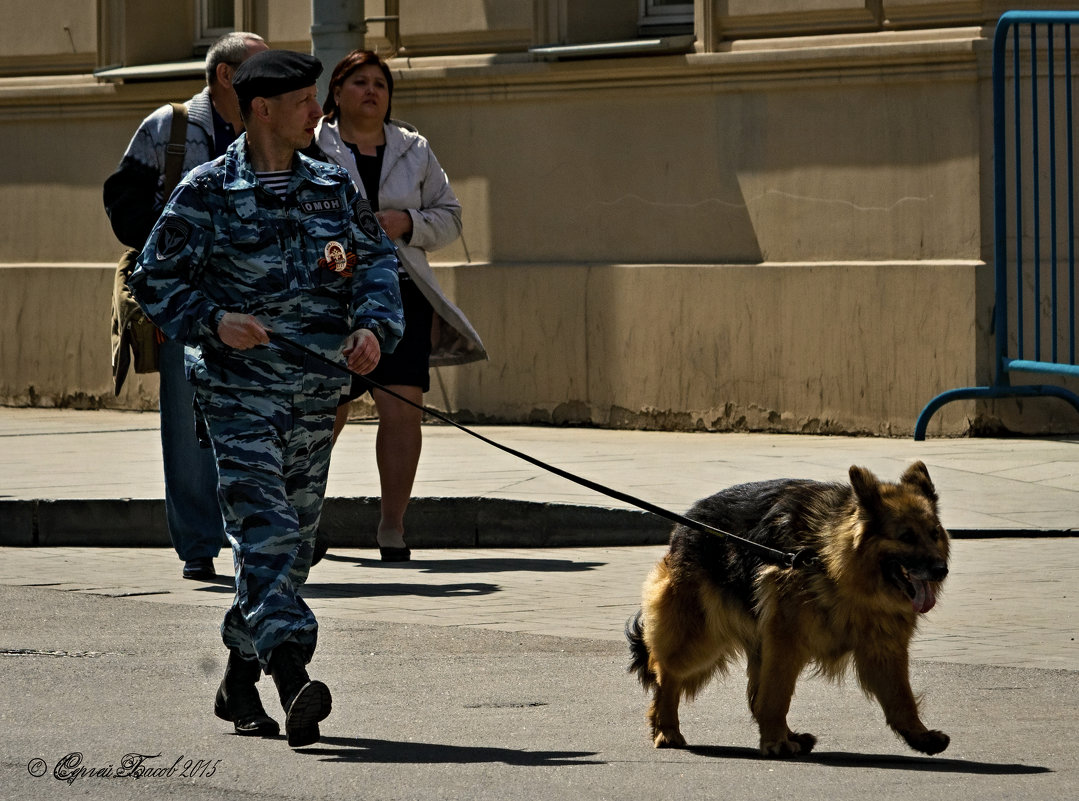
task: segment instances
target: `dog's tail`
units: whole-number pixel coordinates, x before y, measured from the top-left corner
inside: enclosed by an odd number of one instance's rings
[[[647,645],[644,640],[643,629],[642,610],[638,610],[625,624],[625,635],[629,643],[631,659],[628,669],[628,673],[636,673],[639,680],[646,689],[654,687],[657,682],[656,674],[649,668],[649,653]]]

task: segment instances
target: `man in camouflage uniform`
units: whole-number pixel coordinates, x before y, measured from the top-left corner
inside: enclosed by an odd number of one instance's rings
[[[264,713],[255,685],[261,665],[274,679],[286,714],[285,728],[290,746],[306,745],[319,740],[319,722],[330,713],[331,697],[324,683],[310,680],[305,669],[316,646],[317,622],[298,592],[307,577],[327,479],[335,408],[347,376],[286,343],[292,342],[333,361],[344,355],[349,368],[363,375],[375,366],[382,350],[392,350],[404,330],[394,249],[344,171],[296,152],[309,144],[321,112],[314,85],[322,65],[310,55],[270,49],[247,59],[232,79],[247,129],[222,157],[193,171],[177,188],[150,235],[131,280],[132,290],[150,319],[170,337],[187,343],[197,407],[213,445],[219,476],[219,495],[236,569],[236,598],[221,627],[231,657],[214,708],[242,734],[275,735],[277,724]]]

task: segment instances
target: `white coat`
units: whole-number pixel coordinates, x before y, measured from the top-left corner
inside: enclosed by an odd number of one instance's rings
[[[461,207],[445,173],[430,148],[428,141],[416,131],[394,121],[383,125],[386,141],[379,184],[378,207],[383,210],[405,210],[411,216],[413,228],[409,242],[395,240],[401,264],[432,306],[436,315],[432,329],[432,350],[430,362],[432,366],[460,364],[487,358],[487,353],[479,336],[463,312],[445,296],[427,260],[427,252],[449,245],[461,235]],[[330,160],[348,171],[356,188],[366,196],[352,151],[341,138],[337,122],[323,119],[316,128],[315,143]]]

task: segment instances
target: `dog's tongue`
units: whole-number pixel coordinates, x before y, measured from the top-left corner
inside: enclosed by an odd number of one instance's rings
[[[928,582],[923,580],[913,579],[912,584],[915,590],[914,596],[911,600],[915,612],[924,614],[931,610],[935,605],[936,601],[936,595],[934,587]]]

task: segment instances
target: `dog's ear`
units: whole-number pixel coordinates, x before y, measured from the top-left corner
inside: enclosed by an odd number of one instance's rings
[[[920,460],[911,464],[903,474],[900,480],[901,483],[916,488],[929,500],[935,504],[939,500],[936,491],[925,464]]]
[[[882,508],[883,504],[879,481],[873,473],[867,469],[853,464],[849,470],[849,477],[856,496],[861,506],[872,514],[876,514]]]

